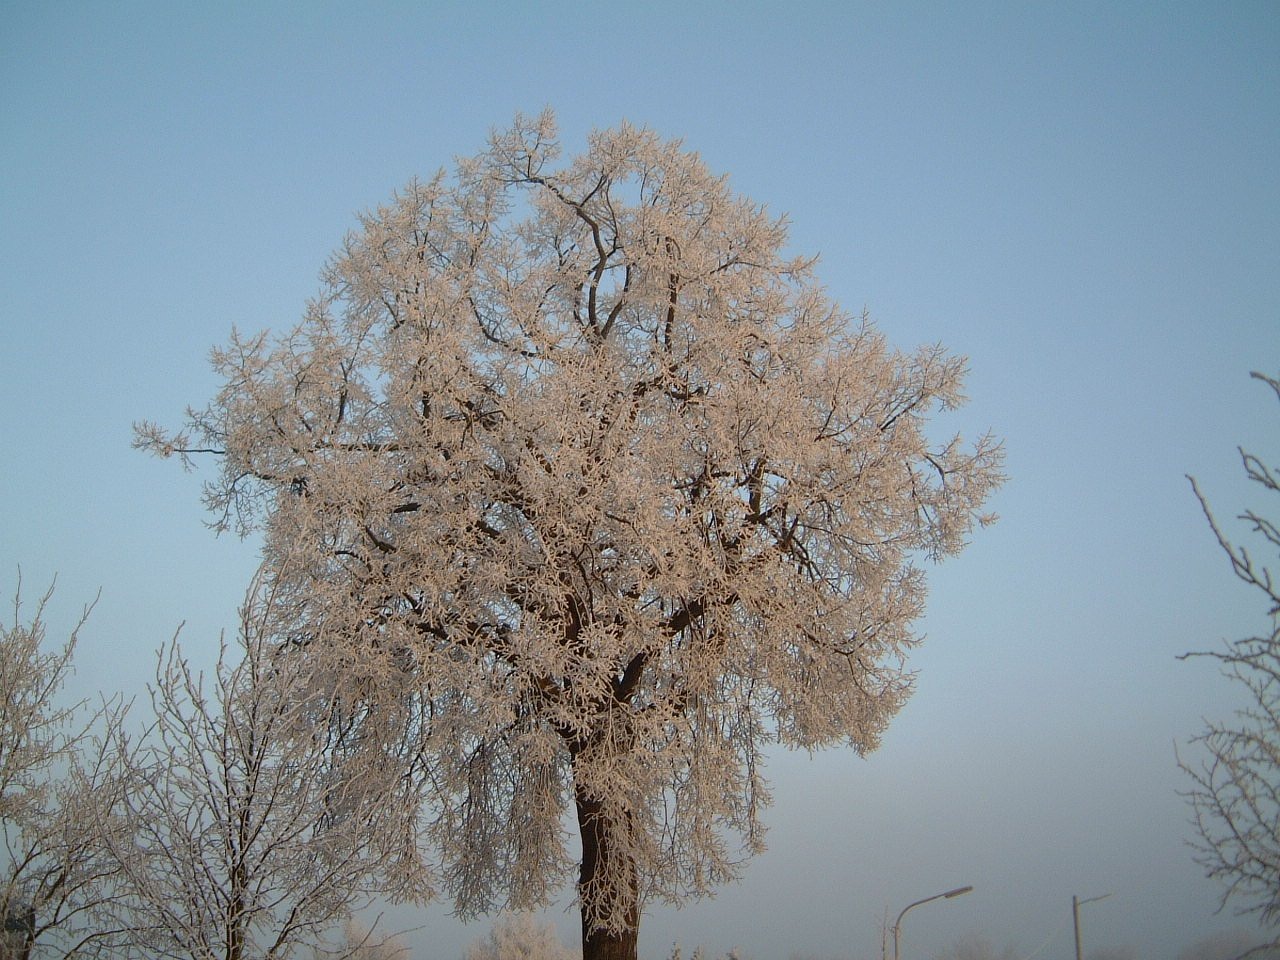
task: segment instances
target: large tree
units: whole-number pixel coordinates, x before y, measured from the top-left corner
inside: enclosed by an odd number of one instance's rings
[[[1202,750],[1197,761],[1179,761],[1192,784],[1187,796],[1194,811],[1196,858],[1209,875],[1225,883],[1222,904],[1233,903],[1241,915],[1255,915],[1263,927],[1271,931],[1269,938],[1244,955],[1280,953],[1280,589],[1269,566],[1243,545],[1233,543],[1215,517],[1194,478],[1191,485],[1216,538],[1238,578],[1261,593],[1267,610],[1267,627],[1257,635],[1232,642],[1219,649],[1187,654],[1191,657],[1209,657],[1221,664],[1224,674],[1242,687],[1245,702],[1232,720],[1209,723],[1195,742]],[[1280,493],[1280,471],[1243,447],[1239,452],[1246,476],[1270,494]],[[1274,557],[1280,546],[1280,529],[1274,521],[1251,509],[1239,515],[1264,551]],[[1269,386],[1280,400],[1280,379],[1254,372],[1251,376]]]
[[[280,570],[281,637],[342,689],[368,749],[411,728],[437,879],[463,914],[541,904],[577,867],[585,957],[633,957],[642,904],[707,893],[761,845],[762,751],[768,743],[872,749],[912,686],[903,662],[926,591],[916,559],[957,553],[1000,477],[998,443],[927,436],[927,417],[960,404],[964,362],[936,346],[898,353],[865,318],[851,318],[823,293],[807,260],[784,256],[785,223],[734,192],[681,145],[628,125],[592,135],[585,153],[560,167],[553,118],[547,113],[492,136],[488,148],[368,214],[327,267],[324,291],[289,334],[236,337],[214,357],[226,386],[175,435],[141,423],[138,442],[162,454],[215,453],[223,467],[206,491],[220,527],[263,525],[267,571],[286,553],[307,557]],[[561,813],[575,811],[581,857],[568,846]]]

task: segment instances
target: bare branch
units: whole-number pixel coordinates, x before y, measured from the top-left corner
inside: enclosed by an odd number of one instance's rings
[[[1266,596],[1271,631],[1231,643],[1220,649],[1187,653],[1182,658],[1207,657],[1220,663],[1224,675],[1241,686],[1246,694],[1246,704],[1231,722],[1208,722],[1205,731],[1193,740],[1203,759],[1177,762],[1192,785],[1185,794],[1192,808],[1197,837],[1191,842],[1201,867],[1224,884],[1220,909],[1232,903],[1240,915],[1254,915],[1276,934],[1244,955],[1250,956],[1280,949],[1280,760],[1280,601],[1271,568],[1255,559],[1248,549],[1232,542],[1216,519],[1196,480],[1188,478],[1217,542],[1230,561],[1235,576]],[[1247,476],[1271,493],[1280,493],[1275,474],[1259,458],[1241,449],[1241,459]],[[1251,510],[1239,516],[1273,551],[1280,543],[1275,524]],[[1280,398],[1280,381],[1255,372],[1253,378],[1266,382]]]

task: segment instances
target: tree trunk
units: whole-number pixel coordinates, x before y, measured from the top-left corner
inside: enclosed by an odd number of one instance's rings
[[[581,789],[575,789],[576,811],[582,846],[579,892],[582,921],[582,960],[637,960],[639,912],[636,866],[624,846],[616,843],[618,830],[626,828],[603,811],[602,801],[586,796]],[[603,914],[621,914],[626,925],[620,933],[595,926],[594,918]]]
[[[583,932],[583,960],[637,960],[638,929],[633,927],[621,934],[610,934],[605,931]]]

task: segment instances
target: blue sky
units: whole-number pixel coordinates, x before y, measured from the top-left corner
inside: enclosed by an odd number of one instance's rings
[[[1242,922],[1213,914],[1218,891],[1191,861],[1173,748],[1237,702],[1209,665],[1176,662],[1176,653],[1262,628],[1265,612],[1218,556],[1183,474],[1197,474],[1225,517],[1257,499],[1239,478],[1238,443],[1272,456],[1280,446],[1275,403],[1248,371],[1280,372],[1280,13],[1273,3],[924,4],[906,3],[220,3],[2,3],[0,16],[0,588],[10,595],[20,566],[30,595],[59,575],[54,621],[65,623],[101,589],[80,657],[77,691],[140,689],[153,651],[181,624],[191,649],[212,653],[254,568],[256,544],[209,534],[199,502],[200,477],[130,451],[130,423],[145,417],[173,425],[216,389],[206,356],[231,330],[292,325],[355,216],[409,180],[480,148],[489,129],[552,105],[571,153],[590,130],[627,119],[683,140],[743,193],[791,217],[794,250],[822,254],[821,277],[849,311],[867,310],[898,346],[940,341],[971,359],[970,404],[939,427],[1004,436],[1010,480],[995,502],[1003,520],[934,572],[916,694],[869,760],[837,752],[775,757],[771,844],[739,884],[688,910],[653,909],[641,930],[642,956],[663,957],[673,941],[720,950],[739,944],[749,957],[876,957],[881,917],[915,899],[968,882],[976,892],[911,913],[903,957],[927,957],[971,931],[1049,960],[1071,957],[1070,896],[1114,895],[1084,909],[1084,944],[1157,959]],[[416,919],[418,957],[453,958],[485,930],[434,911]],[[554,913],[569,938],[574,918]]]

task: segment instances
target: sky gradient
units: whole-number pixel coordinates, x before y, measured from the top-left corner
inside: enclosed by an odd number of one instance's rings
[[[1192,862],[1174,749],[1239,702],[1210,664],[1177,662],[1176,654],[1262,629],[1265,607],[1232,578],[1183,475],[1195,474],[1225,519],[1249,505],[1278,514],[1240,479],[1237,444],[1275,460],[1280,443],[1276,402],[1248,371],[1280,372],[1280,16],[1274,3],[925,4],[849,3],[691,3],[117,4],[0,2],[0,594],[12,596],[19,564],[30,600],[58,575],[52,623],[66,625],[101,590],[80,651],[76,693],[142,689],[154,650],[182,624],[188,649],[211,659],[255,567],[256,545],[206,531],[198,476],[130,450],[130,423],[146,417],[174,427],[217,388],[206,354],[231,331],[292,326],[355,217],[407,182],[480,149],[490,128],[551,105],[570,155],[593,129],[628,120],[682,140],[742,193],[790,217],[793,251],[823,255],[818,274],[847,311],[868,313],[897,347],[937,341],[970,358],[969,405],[937,422],[939,430],[1004,437],[1009,481],[993,502],[1002,519],[958,557],[933,570],[916,693],[868,760],[840,751],[775,756],[769,849],[715,899],[680,911],[652,908],[641,927],[641,956],[663,958],[674,941],[760,960],[793,956],[874,959],[886,911],[964,883],[975,893],[914,910],[904,931],[903,958],[929,958],[968,932],[1047,960],[1072,957],[1070,897],[1113,896],[1084,908],[1085,949],[1132,950],[1135,960],[1170,958],[1200,938],[1249,925],[1214,911],[1219,891]],[[488,927],[434,911],[409,919],[417,958],[453,960]],[[576,918],[552,913],[569,940]]]

